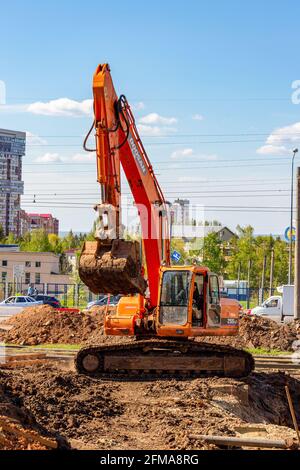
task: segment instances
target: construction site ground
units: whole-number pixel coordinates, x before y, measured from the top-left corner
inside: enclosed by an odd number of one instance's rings
[[[285,385],[289,387],[298,421],[300,423],[300,380],[283,372],[255,372],[245,379],[234,379],[210,377],[182,379],[173,378],[150,380],[103,380],[79,375],[75,372],[72,360],[53,363],[43,360],[18,362],[10,368],[4,360],[0,368],[0,449],[53,449],[58,448],[116,450],[143,449],[217,449],[214,445],[195,439],[195,435],[212,435],[266,439],[285,439],[297,442],[285,392]],[[104,309],[97,309],[87,314],[56,313],[51,307],[42,306],[13,317],[0,325],[0,341],[22,345],[57,344],[80,344],[109,342],[115,339],[103,336]],[[299,324],[284,326],[247,318],[242,321],[240,337],[231,339],[239,342],[239,347],[251,347],[291,351],[299,339]]]

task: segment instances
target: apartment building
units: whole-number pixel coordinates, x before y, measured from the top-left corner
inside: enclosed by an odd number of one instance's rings
[[[24,184],[22,181],[22,158],[25,154],[26,134],[22,132],[0,129],[0,223],[6,236],[11,233],[17,236],[21,235],[20,218],[20,198],[24,191]]]
[[[30,228],[31,231],[37,229],[42,229],[48,234],[54,234],[58,235],[59,231],[59,221],[50,214],[46,214],[28,213],[27,216],[29,220]]]

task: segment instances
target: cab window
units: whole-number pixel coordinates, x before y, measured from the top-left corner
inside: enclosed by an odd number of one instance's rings
[[[188,305],[190,293],[191,279],[192,275],[190,271],[181,271],[178,270],[174,271],[164,271],[161,289],[160,310],[160,324],[170,324],[183,325],[187,323],[188,317]]]
[[[277,308],[278,306],[278,299],[271,299],[267,302],[266,302],[265,306],[268,307],[273,308]]]
[[[210,275],[209,286],[209,291],[210,303],[213,304],[217,304],[220,302],[219,291],[219,286],[218,277],[214,275],[212,275],[211,277]]]

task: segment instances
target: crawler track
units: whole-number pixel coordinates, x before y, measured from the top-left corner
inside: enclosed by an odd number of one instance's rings
[[[152,377],[174,376],[178,377],[215,375],[229,377],[243,377],[248,375],[254,370],[254,360],[250,353],[231,347],[207,344],[193,341],[181,342],[170,340],[155,340],[140,340],[129,343],[117,343],[113,345],[106,345],[85,347],[79,351],[75,359],[75,367],[79,373],[96,377]]]

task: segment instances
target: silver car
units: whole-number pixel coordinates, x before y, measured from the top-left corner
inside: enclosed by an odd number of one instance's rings
[[[11,296],[1,302],[0,301],[0,306],[11,307],[23,307],[21,308],[27,307],[31,307],[35,305],[40,305],[44,303],[41,301],[37,301],[31,297],[29,296]]]

